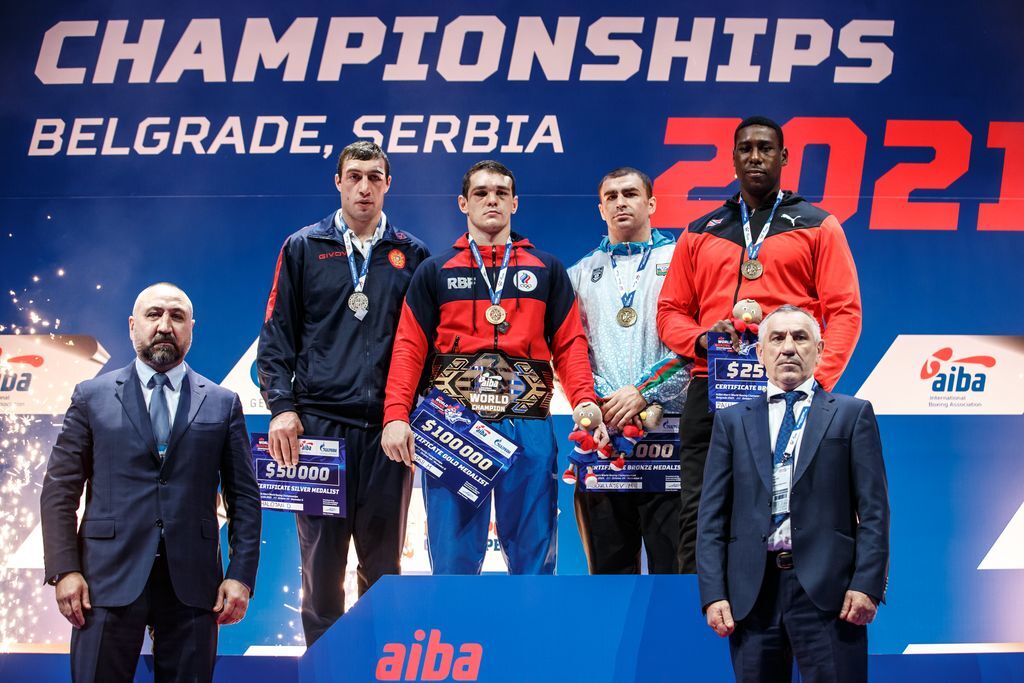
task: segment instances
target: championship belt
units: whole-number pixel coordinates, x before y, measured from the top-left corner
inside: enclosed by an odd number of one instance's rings
[[[520,418],[541,419],[547,417],[553,386],[553,374],[549,363],[532,359],[512,358],[497,349],[471,354],[437,354],[432,368],[433,386],[452,398],[457,400],[485,420],[498,420],[506,418]]]

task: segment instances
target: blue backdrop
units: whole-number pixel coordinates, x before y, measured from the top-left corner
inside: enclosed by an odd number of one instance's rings
[[[583,7],[537,2],[396,2],[378,5],[250,2],[137,2],[19,4],[5,9],[0,32],[0,158],[0,293],[0,335],[59,332],[94,336],[110,352],[109,370],[133,358],[125,323],[137,291],[157,279],[177,282],[193,297],[198,322],[189,364],[217,380],[237,366],[259,332],[278,248],[288,233],[338,208],[333,176],[337,151],[360,134],[377,138],[390,154],[394,181],[384,207],[394,222],[440,250],[465,229],[455,201],[463,171],[477,159],[496,156],[516,172],[520,203],[514,227],[570,264],[596,244],[605,230],[596,210],[596,182],[613,166],[634,165],[657,177],[658,227],[677,230],[736,191],[728,155],[737,120],[756,112],[784,122],[791,161],[782,183],[831,209],[842,220],[859,270],[865,314],[862,338],[837,390],[889,402],[879,410],[892,496],[892,561],[888,603],[872,628],[872,653],[901,653],[911,644],[1024,642],[1024,589],[1024,472],[1019,457],[1024,371],[1019,275],[1024,243],[1024,57],[1018,43],[1024,8],[1019,2],[897,3],[693,2],[675,7],[595,1]],[[0,439],[0,475],[8,492],[0,552],[1,641],[60,641],[68,637],[38,570],[22,560],[35,529],[33,503],[58,418],[39,416],[33,425],[34,455]],[[266,514],[259,595],[244,623],[222,631],[222,652],[241,653],[252,645],[294,644],[301,633],[297,617],[298,556],[293,524],[285,514]],[[563,492],[559,574],[585,573],[567,490]],[[932,390],[932,382],[958,365],[988,380],[982,390]],[[253,414],[248,428],[264,432],[267,417]],[[13,615],[18,606],[38,616],[35,625]],[[8,416],[3,424],[10,434],[21,424]],[[3,390],[0,408],[17,392]]]

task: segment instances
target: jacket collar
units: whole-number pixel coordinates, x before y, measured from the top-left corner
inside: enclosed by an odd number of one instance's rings
[[[187,372],[187,364],[183,361],[164,373],[174,391],[180,390],[182,382]],[[136,357],[135,364],[135,370],[138,377],[143,385],[148,385],[150,379],[158,372],[140,359]]]
[[[656,229],[652,229],[650,243],[642,242],[625,242],[613,244],[607,236],[603,238],[599,246],[599,250],[613,254],[615,256],[627,256],[640,253],[642,249],[650,244],[654,249],[665,245],[674,243],[673,238],[669,235],[662,233]]]
[[[763,397],[743,403],[745,410],[743,418],[748,441],[749,451],[763,484],[768,491],[772,491],[772,468],[771,445],[768,416],[768,401]],[[793,487],[810,465],[816,455],[821,441],[835,414],[835,397],[818,386],[814,392],[800,445],[799,453],[792,481]]]
[[[336,212],[333,212],[313,225],[308,234],[310,238],[321,239],[325,239],[337,242],[341,242],[338,232],[335,226],[335,218]],[[398,244],[402,244],[411,242],[410,236],[402,230],[397,229],[388,218],[380,243],[387,242]]]
[[[783,197],[780,207],[790,206],[805,201],[803,197],[788,190],[781,190]],[[738,192],[726,201],[725,205],[739,212],[739,203],[740,193]],[[775,195],[773,194],[766,198],[766,204],[770,206],[775,201]]]
[[[510,234],[514,248],[525,248],[532,249],[536,247],[525,237],[513,231]],[[495,250],[496,257],[502,257],[504,253],[504,244],[492,246],[486,245],[477,244],[482,255],[490,255],[492,249]],[[469,249],[468,233],[462,233],[453,244],[453,247],[460,250]]]
[[[821,441],[835,414],[836,409],[834,396],[818,387],[815,392],[811,402],[811,406],[804,432],[801,441],[799,454],[793,476],[794,487],[809,466],[818,452]]]
[[[118,371],[115,380],[115,393],[131,423],[147,446],[156,462],[161,464],[135,361]],[[177,409],[168,442],[168,448],[162,463],[161,469],[166,468],[174,452],[175,447],[194,420],[205,399],[207,391],[207,380],[186,366]]]

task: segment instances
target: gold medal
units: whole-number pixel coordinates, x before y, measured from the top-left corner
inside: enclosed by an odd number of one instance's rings
[[[623,306],[618,312],[616,318],[618,324],[623,327],[632,327],[637,321],[638,315],[635,309],[628,306]]]
[[[497,326],[505,322],[507,315],[506,310],[499,305],[495,304],[488,307],[485,311],[485,317],[490,324]]]
[[[762,276],[764,269],[763,263],[756,259],[746,259],[741,265],[740,271],[743,277],[749,280],[755,280]]]
[[[368,297],[361,292],[354,292],[348,299],[348,307],[355,313],[368,310],[369,302]]]

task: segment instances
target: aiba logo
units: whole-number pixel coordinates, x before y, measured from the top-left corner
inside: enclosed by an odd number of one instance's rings
[[[413,635],[415,642],[407,646],[401,643],[386,643],[383,648],[383,654],[378,661],[375,674],[378,681],[478,681],[484,647],[479,643],[465,643],[460,645],[457,657],[453,644],[441,642],[441,630],[431,629],[424,653],[423,639],[427,637],[423,629],[417,629]]]
[[[970,356],[953,359],[953,348],[943,347],[932,354],[922,365],[920,376],[921,380],[931,380],[931,391],[938,393],[984,392],[988,376],[980,368],[993,368],[996,364],[996,359],[991,356]]]
[[[23,367],[14,366],[28,366],[36,369],[43,365],[44,359],[38,355],[21,355],[4,359],[2,347],[0,349],[0,392],[24,392],[29,390],[33,376],[31,372],[23,371]]]

